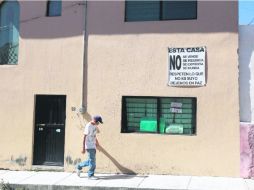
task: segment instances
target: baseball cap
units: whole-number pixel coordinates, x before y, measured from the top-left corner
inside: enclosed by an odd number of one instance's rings
[[[93,116],[93,120],[96,122],[101,122],[99,123],[103,124],[102,117],[98,115],[94,115],[96,116]]]

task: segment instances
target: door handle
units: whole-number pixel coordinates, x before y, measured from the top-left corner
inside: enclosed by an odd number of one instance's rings
[[[45,127],[47,125],[45,124],[37,124],[37,126]]]
[[[56,129],[56,132],[59,133],[61,132],[61,129]]]

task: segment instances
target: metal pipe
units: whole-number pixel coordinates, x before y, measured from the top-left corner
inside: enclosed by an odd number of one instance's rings
[[[82,93],[82,99],[81,108],[79,108],[79,112],[82,113],[88,112],[87,111],[87,80],[88,82],[87,74],[87,70],[88,66],[87,65],[87,56],[88,42],[87,25],[87,5],[88,1],[86,0],[84,0],[85,5],[84,8],[84,43],[83,60],[83,72],[82,77],[83,75]]]

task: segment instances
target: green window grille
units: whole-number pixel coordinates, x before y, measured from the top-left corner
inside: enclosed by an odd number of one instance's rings
[[[18,62],[19,37],[19,25],[20,11],[20,7],[19,2],[12,0],[14,1],[4,1],[0,6],[0,65],[7,64],[17,64]]]
[[[48,0],[47,7],[47,16],[52,17],[57,16],[61,16],[62,10],[62,0]]]
[[[171,1],[173,0],[163,1],[156,0],[150,1],[136,1],[129,0],[125,1],[125,21],[129,22],[132,21],[149,21],[170,20],[178,20],[193,19],[197,19],[197,1],[195,0],[183,1]]]
[[[137,97],[123,96],[122,99],[122,125],[121,132],[124,133],[136,132],[145,133],[175,134],[190,134],[188,135],[196,134],[196,98],[190,97]]]

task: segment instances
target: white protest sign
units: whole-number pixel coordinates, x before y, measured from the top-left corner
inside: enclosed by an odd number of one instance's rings
[[[170,108],[170,112],[173,113],[182,113],[182,109],[180,108]]]
[[[170,106],[176,108],[182,108],[182,103],[180,102],[171,102]]]
[[[171,102],[171,106],[170,111],[172,113],[182,113],[182,103],[178,102]]]
[[[206,51],[206,47],[192,47],[188,48],[170,48],[168,49],[169,55],[169,59],[168,66],[169,72],[168,85],[173,86],[203,86],[206,84],[205,69]]]

